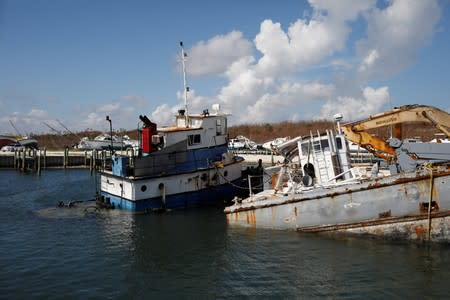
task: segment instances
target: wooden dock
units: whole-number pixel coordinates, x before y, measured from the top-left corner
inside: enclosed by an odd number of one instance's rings
[[[21,171],[33,171],[39,173],[44,169],[51,168],[88,168],[92,171],[97,168],[104,168],[111,160],[111,155],[110,151],[104,150],[95,150],[83,151],[67,148],[61,151],[48,151],[45,149],[29,149],[12,152],[0,152],[0,169],[15,169]],[[131,149],[128,151],[123,151],[121,154],[132,156],[134,155],[133,150]]]

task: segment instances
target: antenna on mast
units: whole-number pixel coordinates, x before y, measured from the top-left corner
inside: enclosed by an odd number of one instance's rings
[[[185,63],[187,55],[184,50],[182,41],[180,41],[181,54],[181,58],[183,70],[183,77],[184,95],[185,117],[186,127],[189,127],[188,122],[188,110],[187,99],[187,95],[189,91],[189,87],[187,86],[186,77],[186,68]]]

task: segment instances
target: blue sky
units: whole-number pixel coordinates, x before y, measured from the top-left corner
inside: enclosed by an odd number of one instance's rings
[[[57,119],[74,131],[88,129],[107,130],[106,114],[112,118],[114,128],[132,129],[137,127],[139,114],[145,114],[160,125],[169,125],[176,111],[183,105],[178,42],[183,40],[188,57],[189,112],[199,112],[218,102],[223,111],[231,114],[230,123],[263,123],[307,119],[330,118],[337,112],[343,113],[346,120],[361,118],[400,105],[418,103],[432,105],[448,111],[450,107],[450,19],[448,1],[403,0],[383,1],[368,0],[252,1],[187,1],[13,0],[0,0],[0,133],[14,133],[10,120],[22,134],[50,132],[45,123],[63,131]]]

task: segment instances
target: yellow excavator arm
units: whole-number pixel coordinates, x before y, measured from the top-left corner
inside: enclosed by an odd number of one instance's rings
[[[370,151],[375,155],[381,158],[388,160],[392,159],[395,155],[395,149],[390,146],[388,142],[381,139],[368,133],[367,130],[393,125],[394,127],[394,137],[401,138],[401,129],[398,125],[402,123],[410,122],[417,123],[424,122],[432,125],[442,132],[448,137],[450,137],[450,115],[446,112],[432,106],[418,105],[406,105],[394,109],[390,111],[370,116],[368,119],[366,119],[342,125],[342,129],[347,139],[365,148]]]

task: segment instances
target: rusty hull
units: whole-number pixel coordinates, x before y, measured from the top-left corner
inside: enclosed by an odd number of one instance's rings
[[[434,172],[431,180],[429,169],[373,179],[369,179],[337,186],[306,188],[299,188],[295,192],[274,194],[273,190],[264,191],[224,209],[229,224],[233,225],[286,230],[294,230],[302,232],[317,232],[331,234],[367,235],[385,238],[419,240],[430,240],[438,242],[450,242],[450,173],[448,169]]]

